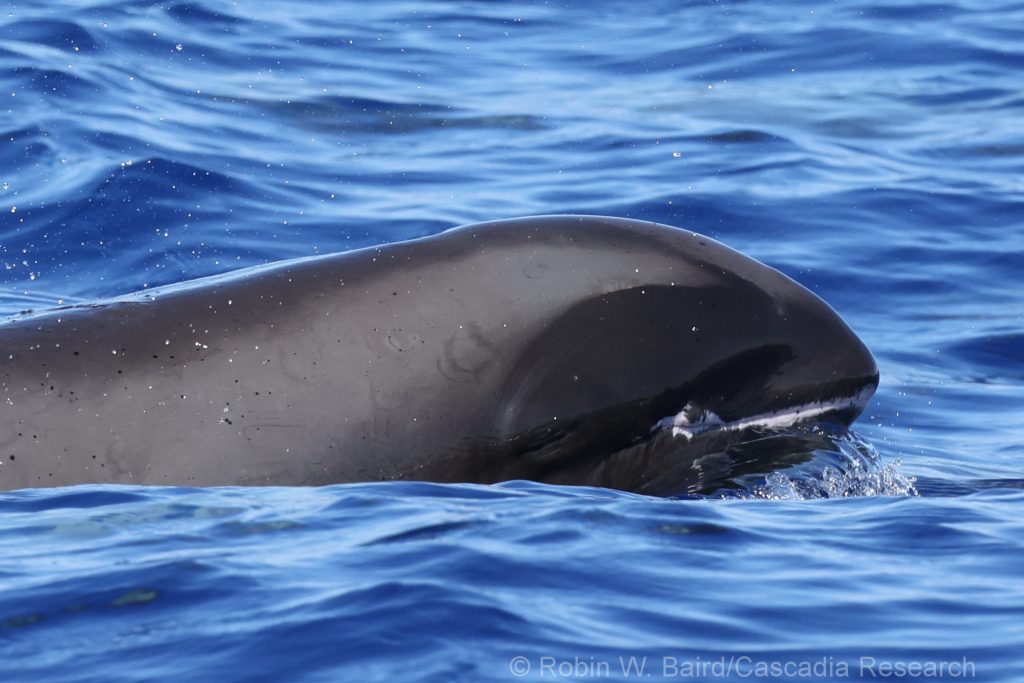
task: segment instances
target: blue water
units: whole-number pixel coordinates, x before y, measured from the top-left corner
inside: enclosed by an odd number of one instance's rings
[[[530,214],[577,212],[639,217],[701,231],[784,271],[830,302],[875,352],[883,383],[852,436],[840,436],[801,469],[751,477],[705,496],[672,500],[519,482],[496,486],[389,483],[306,489],[190,489],[93,486],[0,494],[0,681],[727,680],[1023,680],[1024,669],[1024,4],[1000,0],[791,2],[505,3],[143,2],[5,2],[0,18],[0,316],[103,297],[271,261],[407,239],[464,223]]]

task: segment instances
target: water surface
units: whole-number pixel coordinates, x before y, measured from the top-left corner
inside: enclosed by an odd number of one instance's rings
[[[574,211],[654,220],[706,233],[787,273],[833,305],[876,353],[883,384],[852,436],[818,452],[809,467],[748,478],[710,496],[676,500],[520,483],[491,487],[392,483],[305,489],[160,489],[94,486],[0,494],[0,675],[5,681],[266,680],[840,680],[877,678],[885,664],[923,667],[898,678],[1018,680],[1024,664],[1024,474],[1024,291],[1024,5],[1015,2],[537,3],[100,2],[6,3],[0,23],[0,315],[90,300],[283,259],[397,241],[480,220]]]

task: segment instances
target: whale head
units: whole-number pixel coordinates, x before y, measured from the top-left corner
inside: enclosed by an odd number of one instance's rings
[[[878,370],[872,354],[835,311],[813,293],[777,271],[701,235],[662,226],[623,221],[612,226],[644,233],[651,263],[673,262],[674,281],[660,276],[587,297],[564,310],[525,348],[505,383],[495,424],[508,467],[501,478],[525,478],[556,483],[582,483],[656,493],[706,487],[701,471],[708,457],[753,434],[819,422],[847,426],[863,411],[878,384]]]

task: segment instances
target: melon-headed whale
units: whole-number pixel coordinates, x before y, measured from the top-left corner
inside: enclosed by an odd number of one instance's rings
[[[91,304],[26,315],[0,325],[0,489],[96,483],[191,485],[310,485],[398,479],[487,483],[516,479],[662,493],[698,482],[703,459],[738,433],[821,419],[848,425],[863,410],[879,379],[871,353],[829,306],[785,275],[704,236],[660,224],[595,216],[546,216],[474,224],[416,240],[324,256],[287,261]]]

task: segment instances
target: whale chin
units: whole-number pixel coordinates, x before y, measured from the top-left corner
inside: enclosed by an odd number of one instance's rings
[[[878,386],[878,373],[871,361],[859,369],[864,372],[778,391],[779,374],[793,359],[789,349],[765,346],[707,368],[692,381],[650,397],[611,406],[569,418],[553,419],[490,444],[470,443],[466,449],[477,452],[474,457],[456,457],[439,463],[452,481],[471,480],[493,482],[516,479],[604,487],[661,496],[707,492],[728,483],[731,477],[756,471],[766,472],[804,457],[811,449],[800,447],[811,429],[844,430],[863,412]],[[790,452],[779,452],[781,442],[794,447]],[[455,463],[471,463],[460,471]]]
[[[548,424],[527,434],[518,435],[491,449],[490,456],[500,456],[510,466],[494,480],[525,479],[554,484],[567,484],[614,488],[651,495],[669,496],[705,493],[728,486],[734,478],[751,473],[766,473],[811,459],[814,448],[823,448],[822,440],[837,433],[842,434],[867,404],[876,386],[868,384],[855,394],[787,407],[726,422],[713,413],[687,404],[679,414],[657,421],[647,433],[624,443],[612,436],[617,421],[609,415],[595,415],[571,425]]]

